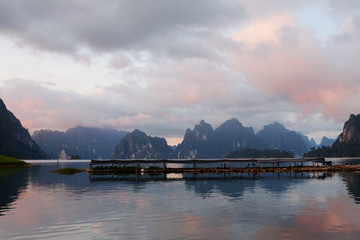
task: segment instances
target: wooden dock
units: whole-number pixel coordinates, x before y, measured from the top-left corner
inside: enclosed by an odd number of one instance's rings
[[[212,173],[235,172],[260,172],[271,171],[275,172],[284,171],[298,171],[301,169],[313,169],[332,165],[332,161],[325,161],[325,159],[317,157],[318,158],[233,158],[211,159],[127,159],[119,159],[91,160],[89,167],[89,173],[102,175],[107,174],[134,174],[147,173],[151,174],[158,173]]]

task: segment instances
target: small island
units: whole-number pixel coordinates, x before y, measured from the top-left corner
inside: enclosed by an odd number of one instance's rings
[[[31,165],[21,160],[14,158],[5,156],[0,154],[0,168],[18,167],[25,167]]]

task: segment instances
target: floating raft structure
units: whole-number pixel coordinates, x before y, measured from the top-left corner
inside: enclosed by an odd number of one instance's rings
[[[326,161],[325,158],[318,157],[316,158],[234,158],[212,159],[133,159],[118,159],[96,160],[91,160],[89,167],[89,173],[95,175],[118,174],[138,174],[147,173],[151,174],[172,173],[203,173],[246,172],[289,172],[324,171],[351,171],[360,170],[360,166],[355,167],[349,166],[333,166],[332,161]]]

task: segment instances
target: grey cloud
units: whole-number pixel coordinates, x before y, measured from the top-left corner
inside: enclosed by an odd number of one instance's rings
[[[360,8],[360,1],[356,0],[347,0],[346,2],[337,0],[327,0],[327,2],[332,9],[333,13],[336,15],[347,15],[356,13]]]
[[[138,1],[128,0],[118,1],[114,0],[98,1],[66,1],[16,0],[12,1],[0,0],[0,32],[5,35],[16,39],[23,44],[48,51],[59,52],[74,55],[78,55],[81,47],[86,47],[95,52],[112,52],[118,50],[136,50],[141,49],[151,51],[152,47],[159,48],[160,46],[149,46],[149,43],[170,44],[167,50],[175,52],[172,48],[175,42],[179,42],[178,46],[180,50],[184,44],[184,51],[195,42],[185,41],[185,37],[196,37],[197,29],[217,28],[229,25],[232,20],[238,20],[243,18],[244,14],[243,6],[239,4],[213,0],[195,1],[160,0],[156,1]],[[189,34],[178,39],[176,32],[184,28]],[[163,41],[155,41],[160,37]]]

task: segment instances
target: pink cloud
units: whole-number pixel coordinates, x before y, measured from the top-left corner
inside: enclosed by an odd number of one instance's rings
[[[140,113],[139,114],[138,113],[136,117],[138,120],[145,121],[152,119],[152,116],[150,114]]]
[[[117,126],[124,128],[126,128],[134,126],[135,124],[134,120],[130,117],[129,116],[126,116],[122,117],[106,119],[100,119],[100,124],[104,125]]]
[[[358,111],[354,105],[349,106],[349,97],[357,95],[360,85],[360,81],[354,81],[354,74],[352,70],[352,65],[346,65],[340,64],[333,56],[330,48],[323,48],[321,44],[315,39],[315,34],[309,29],[296,26],[296,21],[292,18],[288,16],[277,16],[259,20],[249,25],[241,31],[232,34],[233,39],[244,44],[245,51],[232,54],[232,61],[236,70],[244,73],[247,79],[248,83],[265,92],[284,99],[298,105],[302,106],[304,114],[311,114],[320,109],[328,117],[332,117],[340,121],[347,117],[349,113]],[[346,112],[338,106],[343,102],[351,108],[350,112]]]
[[[62,97],[58,100],[62,103],[66,103],[64,104],[68,103],[72,103],[72,98],[70,97]]]
[[[27,99],[19,103],[18,108],[21,110],[29,110],[34,108],[38,108],[40,106],[44,104],[44,100],[41,98],[38,98],[34,99]]]

